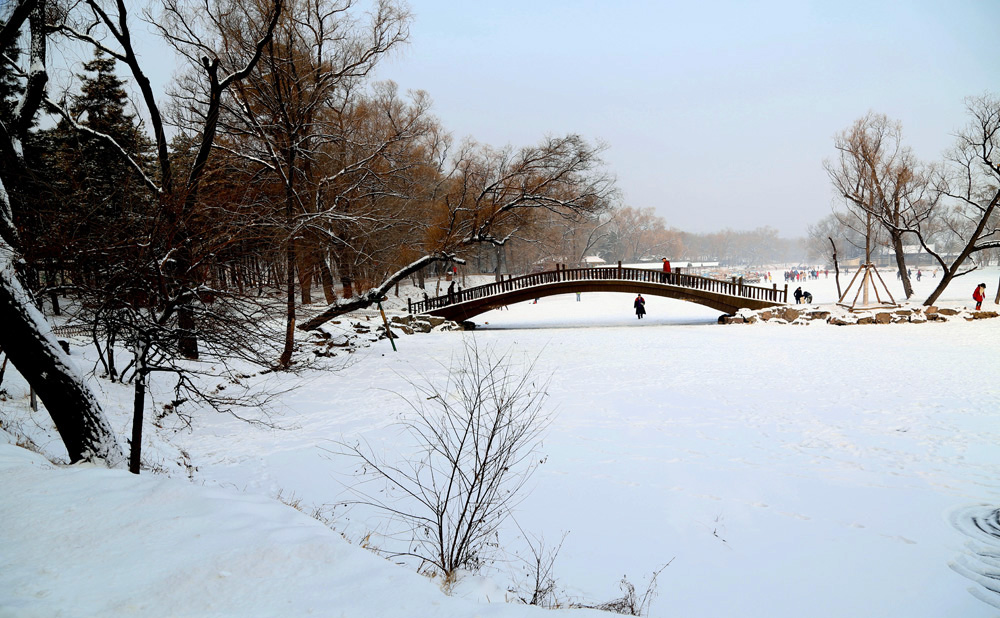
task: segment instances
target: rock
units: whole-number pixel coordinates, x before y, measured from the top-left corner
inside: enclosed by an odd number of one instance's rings
[[[384,326],[381,326],[376,329],[377,337],[377,341],[385,338],[397,339],[400,337],[390,328],[387,332]],[[396,326],[402,331],[403,326]],[[408,334],[412,334],[412,330],[411,332]]]
[[[875,314],[874,319],[875,323],[882,324],[888,324],[892,322],[893,314],[886,312],[880,312]]]
[[[859,316],[857,324],[872,324],[875,322],[875,318],[869,314],[864,316]]]
[[[767,321],[772,319],[774,315],[771,310],[764,310],[760,312],[759,316],[761,320]]]
[[[836,316],[832,316],[827,320],[828,324],[839,326],[847,325],[851,325],[856,322],[846,320],[840,317]]]
[[[986,319],[1000,317],[999,313],[995,311],[976,311],[971,314],[974,319]]]
[[[460,325],[463,330],[469,330],[467,331],[475,330],[476,326],[475,322],[469,321],[464,321],[460,323]]]
[[[785,307],[780,310],[779,314],[781,318],[787,322],[792,322],[798,318],[801,314],[800,312],[790,307]]]
[[[960,312],[957,310],[949,308],[941,308],[937,310],[937,314],[948,316],[954,316],[959,314]]]
[[[346,347],[350,346],[350,341],[348,337],[343,335],[341,335],[331,339],[328,344],[329,346],[342,347]]]
[[[807,313],[807,318],[810,320],[826,320],[830,317],[831,313],[828,311],[811,311]]]

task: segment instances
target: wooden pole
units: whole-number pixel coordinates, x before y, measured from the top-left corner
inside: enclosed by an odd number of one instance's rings
[[[379,310],[386,330],[387,337],[391,344],[394,351],[398,351],[395,345],[393,336],[387,320],[386,315],[384,311],[380,301],[377,304]]]

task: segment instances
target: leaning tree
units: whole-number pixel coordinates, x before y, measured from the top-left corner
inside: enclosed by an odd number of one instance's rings
[[[47,79],[47,43],[46,0],[19,0],[12,8],[0,32],[0,50],[9,50],[23,33],[30,42],[24,67],[7,62],[10,56],[3,54],[4,68],[17,74],[24,86],[14,112],[0,121],[0,263],[0,336],[0,344],[12,363],[35,390],[51,417],[65,445],[71,461],[102,460],[112,467],[123,466],[124,458],[113,431],[99,403],[68,356],[57,343],[46,320],[35,305],[17,271],[22,253],[20,238],[14,225],[13,208],[31,208],[23,202],[30,199],[23,186],[28,173],[23,148],[27,132],[33,122],[43,100]]]

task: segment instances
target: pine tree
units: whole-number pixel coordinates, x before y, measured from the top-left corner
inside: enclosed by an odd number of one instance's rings
[[[152,203],[139,175],[121,150],[140,162],[148,158],[149,142],[135,116],[129,113],[125,82],[114,73],[115,61],[98,51],[92,61],[84,64],[80,93],[72,98],[69,110],[77,123],[112,138],[118,147],[100,137],[79,131],[64,119],[53,129],[37,132],[32,139],[33,155],[39,164],[31,167],[41,171],[34,183],[39,211],[30,256],[36,262],[60,260],[78,282],[87,282],[96,287],[117,286],[116,279],[127,273],[132,280],[141,270],[134,240],[147,236]]]

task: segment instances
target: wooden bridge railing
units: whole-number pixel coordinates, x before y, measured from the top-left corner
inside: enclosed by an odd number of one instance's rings
[[[413,314],[422,313],[450,305],[536,286],[569,281],[606,280],[659,283],[732,296],[777,303],[787,303],[787,288],[779,290],[776,283],[770,288],[745,284],[742,278],[732,278],[728,281],[677,272],[664,273],[659,270],[618,267],[584,268],[570,269],[563,268],[516,277],[509,277],[500,281],[466,289],[416,302],[408,301],[409,312]]]

